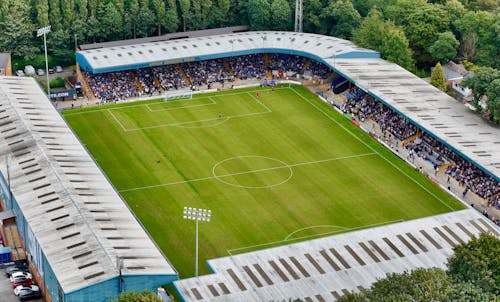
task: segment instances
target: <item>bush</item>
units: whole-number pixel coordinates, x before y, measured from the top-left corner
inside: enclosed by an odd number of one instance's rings
[[[63,78],[59,77],[56,78],[50,81],[50,87],[53,88],[64,88],[65,86],[65,82]]]

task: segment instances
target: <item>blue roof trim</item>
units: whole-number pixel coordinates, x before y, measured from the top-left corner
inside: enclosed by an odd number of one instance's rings
[[[77,52],[76,58],[82,70],[86,70],[95,74],[100,73],[115,72],[127,70],[136,69],[182,63],[231,57],[263,53],[274,53],[296,55],[316,60],[326,64],[322,58],[307,52],[297,50],[288,48],[257,48],[255,49],[251,49],[239,51],[235,51],[190,57],[181,57],[173,59],[157,61],[152,61],[126,65],[102,68],[95,68],[90,65],[85,57],[81,52]],[[329,57],[332,58],[380,58],[380,54],[376,52],[351,52],[340,55]]]

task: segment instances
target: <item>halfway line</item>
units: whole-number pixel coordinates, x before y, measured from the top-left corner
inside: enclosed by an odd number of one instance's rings
[[[260,169],[226,174],[210,176],[211,177],[197,178],[188,180],[172,182],[163,184],[153,185],[128,189],[118,190],[118,192],[126,192],[147,189],[155,188],[172,185],[201,181],[220,178],[224,177],[235,176],[253,173],[280,169],[301,166],[313,164],[347,159],[368,156],[372,155],[376,155],[376,153],[372,152],[371,153],[367,153],[355,155],[341,157],[331,158],[321,160],[290,164]]]

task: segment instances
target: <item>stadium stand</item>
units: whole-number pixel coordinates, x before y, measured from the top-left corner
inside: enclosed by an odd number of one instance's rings
[[[214,274],[175,281],[174,285],[184,301],[278,301],[300,299],[304,301],[333,301],[347,292],[358,292],[369,287],[373,282],[389,273],[395,272],[400,273],[406,270],[436,267],[445,268],[447,259],[453,252],[454,246],[484,232],[490,232],[498,236],[498,230],[475,211],[469,209],[456,212],[331,236],[285,246],[209,260],[208,265]]]
[[[87,301],[106,302],[122,291],[152,289],[178,279],[177,273],[143,228],[48,99],[34,78],[24,77],[0,77],[0,117],[3,121],[0,125],[0,155],[4,158],[10,158],[11,200],[5,177],[0,178],[0,192],[3,200],[16,215],[16,224],[5,228],[8,242],[14,242],[19,254],[25,254],[20,241],[24,241],[32,263],[48,289],[47,295],[54,301]]]

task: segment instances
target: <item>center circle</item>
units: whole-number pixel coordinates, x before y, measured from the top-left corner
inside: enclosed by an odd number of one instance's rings
[[[225,159],[215,164],[212,169],[212,173],[215,178],[222,183],[236,187],[245,188],[271,188],[282,184],[288,181],[293,175],[292,167],[283,161],[270,157],[254,155],[247,155],[245,156],[236,156]]]

